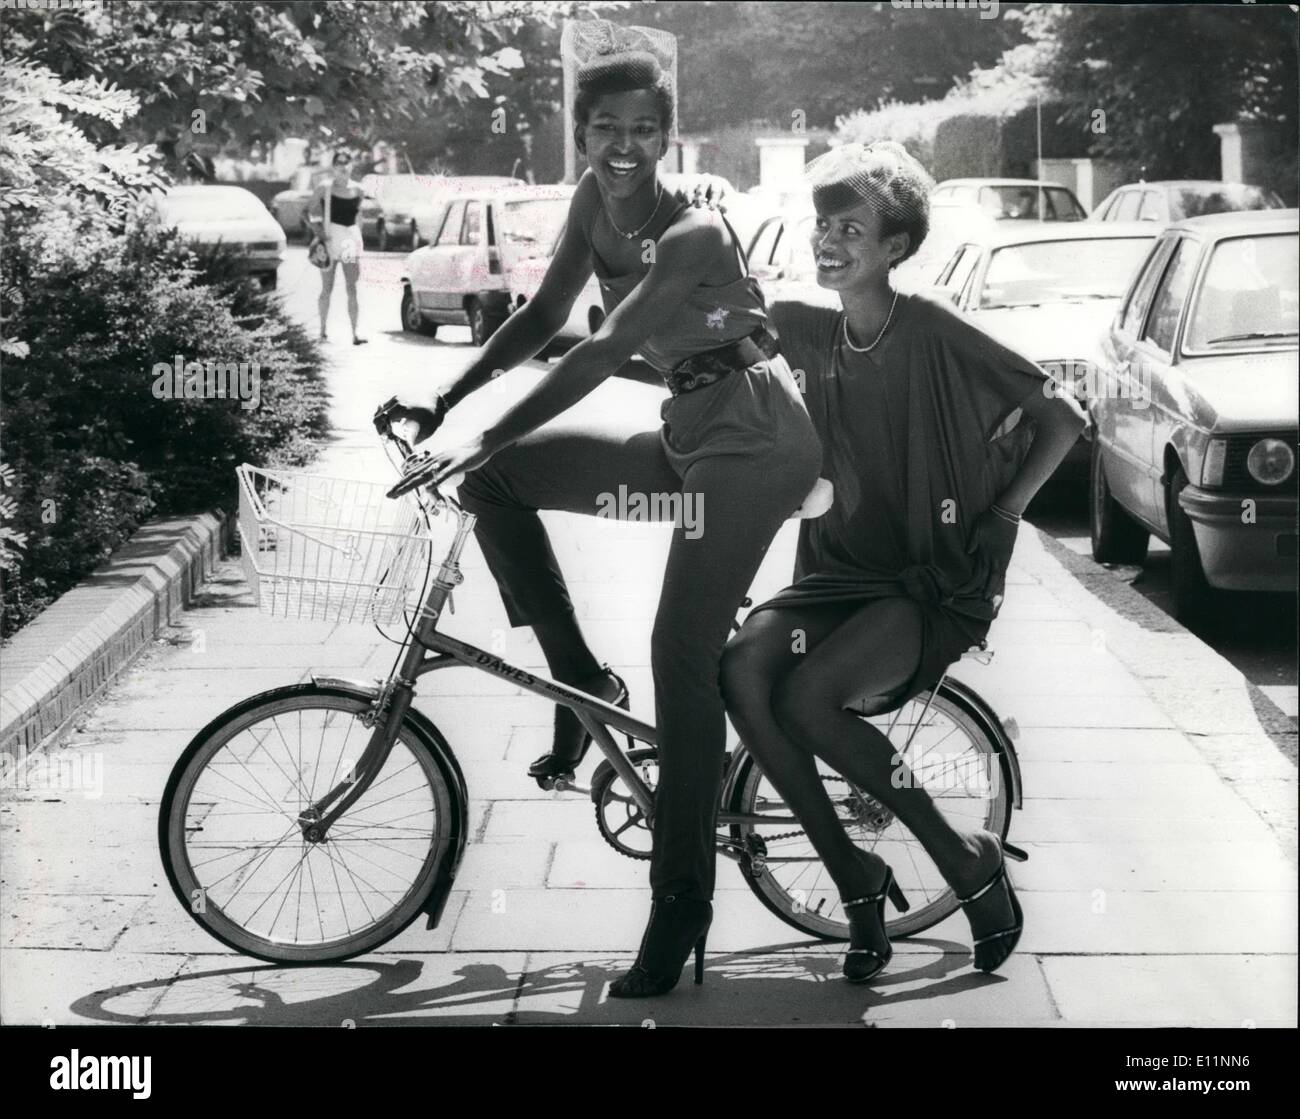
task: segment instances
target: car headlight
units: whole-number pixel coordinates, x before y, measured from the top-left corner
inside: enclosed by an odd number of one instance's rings
[[[1255,481],[1265,485],[1277,485],[1285,481],[1291,476],[1295,463],[1295,454],[1291,447],[1282,440],[1274,438],[1266,438],[1258,441],[1251,447],[1246,459],[1247,470]]]

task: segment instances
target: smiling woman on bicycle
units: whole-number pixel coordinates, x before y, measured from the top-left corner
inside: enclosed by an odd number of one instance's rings
[[[851,841],[816,770],[817,757],[886,806],[916,836],[961,901],[973,930],[976,968],[994,971],[1015,948],[1022,922],[997,835],[956,830],[906,771],[883,732],[847,709],[856,699],[878,696],[889,710],[936,684],[949,664],[984,637],[998,609],[1021,513],[1077,438],[1085,419],[1073,399],[1045,391],[1045,374],[1027,359],[994,341],[941,301],[898,294],[890,283],[891,270],[918,250],[928,230],[929,175],[899,144],[839,147],[809,166],[817,219],[812,239],[819,285],[839,293],[842,311],[782,302],[772,312],[789,362],[807,376],[807,406],[827,453],[822,473],[834,484],[835,502],[829,514],[801,525],[795,584],[753,612],[724,655],[723,686],[732,719],[773,786],[794,811],[840,892],[853,935],[843,971],[851,981],[867,981],[887,964],[891,953],[884,926],[884,902],[893,882],[889,866]]]
[[[431,408],[405,408],[425,439],[456,401],[539,352],[557,332],[594,267],[609,314],[601,328],[553,367],[535,388],[476,440],[437,454],[439,479],[468,471],[459,499],[477,518],[476,535],[515,625],[532,625],[554,677],[610,700],[627,702],[622,682],[601,666],[586,644],[538,513],[543,508],[596,515],[602,494],[682,495],[682,501],[650,500],[651,507],[694,508],[700,521],[675,525],[650,649],[659,736],[659,776],[653,833],[651,918],[634,967],[610,988],[618,998],[660,994],[674,986],[693,947],[699,957],[712,914],[716,815],[725,746],[725,720],[718,669],[731,622],[775,533],[816,482],[822,451],[793,378],[767,330],[765,305],[728,223],[717,213],[676,203],[658,180],[658,162],[666,154],[672,121],[672,92],[651,36],[605,24],[606,43],[580,67],[574,112],[576,144],[590,167],[577,186],[564,232],[538,295],[511,317],[460,377],[443,389]],[[673,396],[662,407],[663,427],[648,429],[635,416],[549,423],[604,381],[637,352],[662,374]],[[559,708],[552,751],[529,771],[542,778],[572,772],[590,742],[571,711]]]

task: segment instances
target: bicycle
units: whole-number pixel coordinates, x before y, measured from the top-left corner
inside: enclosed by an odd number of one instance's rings
[[[211,720],[188,744],[169,777],[160,807],[159,845],[170,886],[194,919],[221,943],[254,957],[284,964],[338,962],[378,948],[424,913],[431,929],[439,923],[468,839],[468,791],[456,754],[430,716],[412,706],[419,676],[457,666],[475,668],[573,710],[603,756],[587,787],[570,777],[542,780],[543,788],[590,796],[602,838],[626,857],[649,859],[656,778],[656,729],[626,711],[439,631],[440,618],[463,579],[459,561],[476,519],[432,482],[428,453],[416,453],[386,422],[392,400],[375,414],[376,430],[402,457],[402,480],[391,486],[239,467],[241,560],[262,611],[278,615],[407,624],[392,671],[373,682],[323,676],[249,697]],[[936,687],[890,712],[863,700],[856,712],[884,728],[908,767],[949,814],[1006,838],[1012,807],[1021,803],[1020,770],[1011,736],[991,707],[970,687],[946,676]],[[717,822],[718,851],[735,862],[758,900],[786,923],[817,939],[847,941],[849,933],[837,893],[801,829],[741,743],[727,757]],[[886,857],[913,906],[886,924],[892,938],[918,934],[954,912],[959,902],[918,844],[881,802],[828,769],[822,776],[854,840]],[[445,516],[455,525],[451,545],[433,572],[433,523]],[[983,645],[967,655],[992,658]]]

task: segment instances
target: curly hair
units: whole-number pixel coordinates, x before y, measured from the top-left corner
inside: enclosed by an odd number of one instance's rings
[[[890,141],[880,141],[867,145],[846,143],[811,162],[806,173],[812,187],[814,205],[820,213],[833,213],[865,203],[880,214],[882,238],[901,232],[908,234],[908,249],[890,267],[902,263],[919,249],[929,231],[929,195],[936,184],[923,166],[900,144]]]

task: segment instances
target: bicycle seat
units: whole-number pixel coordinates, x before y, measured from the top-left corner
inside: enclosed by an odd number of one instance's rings
[[[822,516],[830,509],[833,502],[833,484],[829,479],[819,478],[801,504],[791,515],[790,519],[812,519]]]

